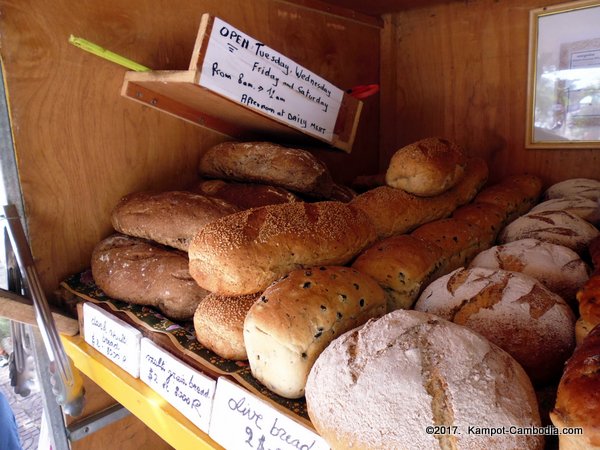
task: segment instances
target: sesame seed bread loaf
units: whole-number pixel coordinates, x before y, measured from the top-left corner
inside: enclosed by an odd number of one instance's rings
[[[285,188],[295,192],[325,197],[329,196],[333,187],[333,180],[326,165],[306,150],[290,148],[268,142],[224,142],[206,150],[201,156],[199,164],[199,171],[200,175],[212,178],[220,178],[245,182],[254,182],[268,184]]]
[[[315,360],[333,339],[345,332],[385,313],[385,297],[383,291],[373,279],[351,268],[335,266],[321,267],[296,270],[267,288],[247,314],[244,326],[244,339],[253,376],[274,392],[286,398],[298,398],[303,396],[307,376]]]
[[[540,425],[537,401],[530,381],[520,365],[508,354],[475,332],[430,314],[409,310],[398,310],[346,333],[332,342],[319,357],[310,372],[306,387],[307,408],[311,421],[319,433],[334,450],[351,448],[377,450],[402,449],[481,449],[494,450],[543,448],[543,435],[480,434],[468,431],[506,426],[527,427]]]
[[[429,281],[438,277],[445,262],[442,250],[437,246],[427,241],[408,235],[397,235],[378,242],[358,256],[351,266],[357,270],[374,278],[385,291],[387,303],[387,312],[399,309],[409,309],[417,299],[422,287],[426,286]]]
[[[591,199],[595,201],[600,200],[600,181],[598,180],[585,178],[573,178],[556,183],[548,188],[544,193],[544,199],[564,198],[567,197],[579,196]]]
[[[464,174],[466,159],[462,148],[457,144],[435,136],[417,141],[402,148],[395,152],[390,161],[386,174],[386,182],[388,186],[406,191],[415,195],[428,197],[438,195],[455,186]]]
[[[109,297],[131,303],[156,307],[166,316],[175,320],[186,320],[192,317],[198,305],[208,292],[197,285],[188,272],[188,259],[185,253],[140,239],[122,235],[113,235],[99,242],[93,250],[91,262],[92,273],[95,283]]]
[[[424,289],[415,305],[416,310],[432,313],[458,324],[471,328],[512,355],[523,367],[534,382],[549,382],[561,374],[563,362],[569,357],[574,347],[575,341],[574,331],[575,317],[572,311],[562,298],[548,290],[533,278],[521,273],[481,268],[458,269],[436,280]]]
[[[260,294],[253,294],[234,297],[222,296],[211,293],[205,297],[199,305],[193,317],[193,321],[196,337],[201,344],[225,359],[238,360],[248,359],[244,343],[243,332],[243,325],[247,313]]]
[[[376,239],[375,229],[369,219],[362,211],[340,202],[324,202],[310,203],[298,202],[255,208],[224,217],[205,226],[194,238],[189,248],[190,272],[199,285],[208,290],[223,295],[242,295],[262,291],[272,282],[294,269],[316,265],[339,265],[347,263]]]
[[[112,224],[115,230],[121,233],[136,237],[147,239],[182,250],[187,251],[191,239],[199,229],[208,223],[218,218],[239,211],[237,207],[222,200],[186,191],[169,191],[167,192],[139,192],[130,194],[123,197],[114,208],[111,215]]]

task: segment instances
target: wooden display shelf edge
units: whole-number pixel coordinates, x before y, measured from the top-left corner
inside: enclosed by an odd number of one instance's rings
[[[72,359],[76,367],[101,388],[143,422],[170,445],[177,449],[223,449],[220,445],[213,441],[207,434],[203,432],[176,409],[168,403],[158,394],[140,380],[133,377],[86,343],[82,336],[62,336],[62,340],[67,353]]]

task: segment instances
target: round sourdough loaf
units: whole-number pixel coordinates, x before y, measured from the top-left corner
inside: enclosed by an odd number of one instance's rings
[[[111,218],[114,229],[121,233],[150,240],[182,250],[187,251],[191,238],[206,224],[218,218],[239,211],[237,207],[222,200],[186,191],[169,191],[167,192],[139,192],[130,194],[122,198],[115,207],[112,212]]]
[[[244,343],[243,334],[243,324],[248,311],[260,294],[245,295],[234,297],[222,296],[211,293],[205,297],[199,305],[194,315],[193,320],[194,327],[197,338],[200,343],[223,358],[233,360],[244,360],[248,358]]]
[[[415,306],[416,310],[432,313],[458,324],[466,326],[481,334],[513,356],[523,367],[535,383],[549,381],[560,375],[563,363],[572,352],[575,342],[574,328],[575,316],[570,308],[561,297],[551,292],[533,278],[520,273],[501,270],[492,270],[483,268],[458,269],[436,280],[424,289]]]
[[[524,273],[538,280],[551,291],[559,295],[571,305],[576,308],[577,303],[575,297],[579,288],[583,286],[589,277],[589,268],[576,252],[566,247],[533,239],[522,239],[493,247],[478,254],[470,263],[470,267],[481,267],[491,269],[499,269]]]
[[[593,225],[579,217],[565,211],[544,211],[537,213],[529,213],[518,218],[509,224],[499,233],[498,240],[501,244],[523,239],[532,238],[547,242],[565,246],[575,251],[580,255],[585,252],[590,241],[600,234],[598,230]]]
[[[190,319],[200,302],[209,292],[199,287],[190,275],[188,269],[188,259],[185,253],[140,239],[122,235],[113,235],[98,243],[93,250],[91,262],[92,273],[95,283],[109,297],[131,303],[156,307],[167,317],[177,320]]]
[[[231,204],[236,206],[241,210],[257,207],[275,204],[295,202],[300,200],[297,196],[284,188],[255,183],[250,183],[228,182],[221,180],[213,179],[215,180],[203,180],[196,183],[190,190],[211,197],[218,198]]]
[[[600,203],[589,198],[578,196],[573,197],[564,197],[547,200],[533,207],[529,212],[532,213],[537,213],[545,211],[566,211],[579,217],[591,223],[596,225],[600,223]]]
[[[543,437],[505,434],[477,434],[476,430],[506,426],[525,427],[540,425],[537,401],[530,381],[520,365],[508,354],[473,331],[430,314],[409,310],[397,310],[343,335],[332,342],[318,358],[309,375],[306,387],[306,397],[309,416],[316,429],[333,449],[437,449],[442,448],[502,450],[507,449],[543,449]],[[438,430],[435,435],[429,430]]]
[[[338,336],[347,331],[385,313],[385,294],[375,280],[351,268],[335,266],[296,270],[268,287],[248,312],[244,326],[244,339],[252,374],[270,390],[286,398],[298,398],[303,396],[307,376],[315,360],[327,345]]]
[[[545,199],[549,199],[579,196],[588,198],[596,201],[600,200],[600,181],[598,180],[585,178],[573,178],[575,179],[570,179],[559,182],[551,186],[545,191],[544,196]]]
[[[386,182],[390,187],[401,189],[418,196],[433,196],[441,194],[454,186],[460,180],[464,173],[466,162],[466,158],[460,146],[445,139],[435,137],[431,137],[413,143],[399,149],[392,157],[386,173]]]
[[[189,248],[190,272],[199,285],[210,291],[224,295],[242,295],[262,291],[272,282],[296,268],[317,265],[331,265],[346,264],[361,251],[375,241],[376,235],[374,226],[362,211],[340,202],[323,202],[311,203],[297,202],[251,209],[221,218],[205,226],[194,238]]]

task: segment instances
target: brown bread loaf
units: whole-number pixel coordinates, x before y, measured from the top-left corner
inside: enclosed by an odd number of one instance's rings
[[[96,284],[109,297],[131,303],[156,307],[166,316],[175,320],[191,319],[201,300],[209,293],[197,285],[188,272],[188,256],[183,252],[167,248],[141,239],[120,235],[113,235],[98,243],[93,251],[91,263],[92,273]]]
[[[576,294],[579,307],[580,317],[578,321],[576,330],[577,334],[577,343],[581,343],[587,334],[595,327],[600,324],[600,272],[596,271]]]
[[[213,178],[220,178],[246,182],[255,182],[278,186],[297,192],[324,197],[330,196],[333,186],[333,180],[326,165],[306,150],[290,148],[268,142],[224,142],[206,150],[202,155],[199,164],[199,171],[200,175]]]
[[[309,416],[317,431],[333,449],[453,449],[522,450],[543,448],[543,436],[503,433],[491,435],[469,432],[468,427],[475,429],[503,427],[540,427],[540,421],[535,393],[529,379],[519,364],[508,354],[477,333],[430,314],[409,310],[397,310],[343,335],[332,342],[318,358],[309,375],[306,387],[306,399]],[[437,428],[440,433],[430,433]]]
[[[243,324],[248,311],[260,294],[254,294],[234,297],[222,296],[211,293],[204,298],[197,308],[193,318],[195,333],[200,343],[223,358],[234,360],[243,360],[248,359],[243,337]]]
[[[269,389],[285,398],[298,398],[303,396],[307,376],[313,363],[326,346],[339,335],[385,313],[385,297],[383,291],[373,279],[351,268],[334,266],[294,270],[287,276],[268,287],[249,311],[244,326],[244,339],[252,374]]]
[[[457,207],[470,202],[487,180],[488,172],[487,164],[481,158],[472,158],[467,161],[465,174],[457,184],[452,188],[440,195],[426,198],[414,196],[402,190],[384,186],[366,192],[356,197],[350,204],[364,211],[376,227],[377,234],[380,239],[408,232],[420,225],[428,222],[449,216]]]
[[[295,268],[317,265],[337,265],[346,264],[360,252],[374,242],[376,238],[374,227],[368,218],[362,211],[340,202],[328,202],[306,203],[300,202],[267,206],[244,211],[224,217],[205,226],[194,238],[189,248],[190,262],[190,272],[199,285],[210,291],[224,295],[242,295],[262,291],[272,282]]]
[[[187,251],[191,239],[199,229],[213,220],[238,211],[237,207],[219,199],[209,197],[185,191],[154,192],[139,192],[130,194],[122,198],[113,210],[111,216],[112,224],[115,230],[121,233],[150,240],[182,250]]]
[[[466,163],[466,158],[461,147],[455,143],[438,137],[432,137],[417,141],[402,148],[395,152],[390,161],[386,174],[386,181],[387,185],[415,195],[426,197],[438,195],[453,187],[463,177]]]
[[[482,231],[483,247],[486,248],[493,245],[499,233],[505,224],[506,215],[502,208],[492,204],[479,202],[475,202],[460,207],[453,212],[452,217],[472,224],[476,226]]]

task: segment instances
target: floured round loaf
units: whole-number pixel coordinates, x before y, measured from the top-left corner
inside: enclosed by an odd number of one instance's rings
[[[414,304],[422,288],[431,280],[436,278],[445,265],[446,260],[443,256],[442,249],[428,241],[408,235],[398,235],[380,241],[359,255],[353,263],[352,267],[374,278],[385,291],[387,302],[387,312],[399,309],[408,309]]]
[[[529,213],[537,213],[545,211],[565,211],[580,217],[585,220],[595,225],[600,224],[600,203],[591,199],[584,197],[577,196],[573,197],[566,197],[550,199],[538,204],[531,209]]]
[[[190,241],[199,229],[213,220],[238,211],[237,207],[222,200],[186,191],[169,191],[167,192],[141,192],[133,193],[123,197],[114,208],[111,215],[112,224],[115,230],[121,233],[150,240],[182,250],[187,251]]]
[[[246,360],[247,356],[243,336],[243,324],[248,311],[260,294],[255,294],[233,297],[221,296],[211,293],[204,298],[198,307],[193,318],[195,333],[200,343],[223,358],[233,360]]]
[[[275,204],[295,202],[301,201],[296,195],[284,188],[255,183],[227,182],[223,180],[202,180],[192,187],[191,190],[210,197],[215,197],[237,206],[240,210]]]
[[[333,180],[326,165],[309,152],[304,150],[286,147],[268,142],[224,142],[206,150],[201,156],[199,164],[199,173],[203,176],[228,179],[246,182],[255,182],[279,186],[297,192],[325,197],[331,194],[333,186]]]
[[[528,238],[532,238],[547,242],[565,246],[575,251],[581,255],[587,248],[590,241],[600,234],[598,230],[591,224],[577,216],[564,211],[543,211],[536,213],[529,213],[520,217],[509,224],[501,231],[498,237],[498,243],[505,243]]]
[[[559,182],[551,186],[545,191],[544,196],[545,199],[549,199],[579,196],[591,199],[595,201],[600,200],[600,181],[598,180],[585,178],[574,178]]]
[[[298,202],[255,208],[224,217],[205,226],[194,238],[189,248],[190,272],[199,285],[210,291],[224,295],[242,295],[262,291],[272,282],[294,269],[316,265],[335,265],[346,264],[361,251],[373,243],[376,238],[374,226],[362,211],[340,202],[324,202],[310,203]]]
[[[491,269],[499,269],[524,273],[538,280],[551,291],[559,295],[576,309],[575,297],[579,288],[583,286],[589,277],[589,268],[576,252],[566,247],[533,239],[522,239],[493,247],[478,254],[470,263],[470,267],[481,267]]]
[[[508,354],[473,331],[430,314],[409,310],[397,310],[337,338],[318,358],[309,375],[306,387],[306,397],[309,416],[316,429],[333,449],[435,449],[444,448],[497,450],[514,449],[543,449],[543,436],[500,434],[477,434],[468,430],[480,430],[485,427],[527,427],[540,425],[537,401],[530,381],[520,365]],[[435,430],[437,425],[438,435],[426,433],[428,426]]]
[[[415,306],[416,310],[432,313],[458,324],[466,326],[481,334],[513,356],[523,367],[534,382],[543,382],[551,380],[560,375],[564,361],[568,358],[574,348],[575,340],[574,331],[575,317],[572,311],[562,298],[548,290],[540,283],[533,278],[521,273],[481,268],[459,269],[436,280],[424,289]]]
[[[122,235],[113,235],[98,243],[93,250],[91,262],[92,273],[95,283],[109,297],[131,303],[156,307],[167,317],[177,320],[191,319],[201,300],[209,293],[197,285],[188,272],[188,259],[185,253],[140,239]]]
[[[244,339],[253,376],[274,392],[286,398],[298,398],[303,396],[307,376],[316,358],[333,339],[345,332],[385,313],[385,297],[383,291],[373,279],[351,268],[335,266],[323,266],[293,271],[267,288],[247,314],[244,326]]]
[[[456,185],[464,174],[466,158],[462,149],[459,145],[442,138],[434,137],[420,140],[404,147],[395,152],[390,161],[386,174],[386,184],[394,188],[401,189],[412,194],[420,196],[433,196],[441,194]]]

